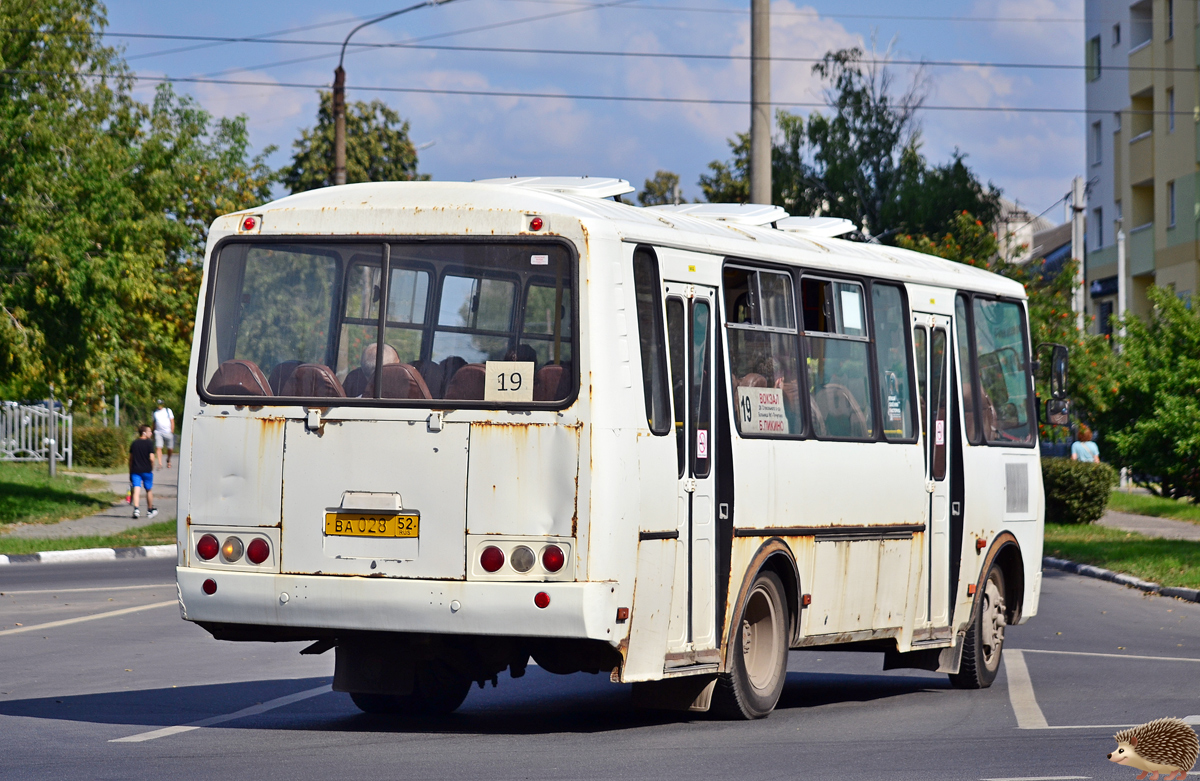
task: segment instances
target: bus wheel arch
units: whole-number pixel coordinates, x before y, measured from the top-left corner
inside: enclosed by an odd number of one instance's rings
[[[782,541],[775,538],[764,543],[752,558],[727,627],[722,671],[718,675],[712,698],[712,710],[717,716],[736,719],[754,719],[766,717],[775,707],[785,685],[788,653],[798,626],[799,576],[790,551]]]
[[[993,543],[991,551],[979,576],[980,580],[976,590],[983,588],[983,579],[986,575],[987,565],[994,564],[1002,571],[1005,586],[1006,620],[1009,625],[1015,625],[1020,621],[1025,593],[1024,561],[1019,544],[1010,532],[1002,532]]]

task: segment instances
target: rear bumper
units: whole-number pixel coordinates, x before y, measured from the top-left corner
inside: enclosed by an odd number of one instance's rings
[[[417,580],[331,576],[288,575],[176,567],[183,618],[192,621],[304,628],[437,633],[441,634],[581,638],[618,642],[616,584],[604,582],[546,582],[512,583]],[[550,606],[540,610],[533,602],[538,591],[550,595]],[[210,577],[217,582],[216,594],[204,595],[200,585]]]

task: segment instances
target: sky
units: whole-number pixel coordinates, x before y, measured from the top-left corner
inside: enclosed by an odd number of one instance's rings
[[[660,169],[679,173],[685,199],[701,197],[698,179],[711,161],[729,159],[728,139],[749,127],[749,105],[586,100],[590,96],[746,101],[749,96],[749,64],[733,57],[749,55],[749,0],[455,0],[380,22],[355,34],[345,60],[347,100],[383,100],[411,123],[410,138],[420,146],[419,169],[438,180],[467,180],[516,175],[620,176],[639,188]],[[953,63],[891,66],[898,90],[922,76],[928,108],[919,113],[922,153],[933,163],[946,161],[957,148],[975,173],[1036,215],[1055,204],[1084,169],[1084,120],[1081,114],[970,110],[1030,108],[1083,109],[1084,71],[1011,68],[999,64],[1083,65],[1083,0],[771,1],[771,56],[816,59],[829,51],[858,45],[903,60]],[[358,22],[413,4],[413,0],[345,0],[339,3],[209,0],[202,3],[116,0],[108,5],[107,43],[121,47],[138,75],[251,82],[255,85],[176,82],[176,90],[192,95],[214,116],[246,115],[255,152],[276,146],[268,161],[275,168],[289,163],[294,139],[316,121],[318,93],[312,85],[330,85],[340,43]],[[772,65],[772,102],[778,104],[821,103],[824,85],[806,62],[775,61]],[[130,33],[275,38],[270,42],[210,43],[133,38]],[[503,52],[353,46],[390,43],[527,50]],[[551,98],[401,92],[396,89],[537,93]],[[714,58],[640,57],[631,53],[718,55]],[[144,81],[137,96],[149,100],[155,83]],[[622,52],[628,56],[581,55],[577,52]],[[804,115],[812,107],[778,105]],[[1062,221],[1061,205],[1046,216]]]

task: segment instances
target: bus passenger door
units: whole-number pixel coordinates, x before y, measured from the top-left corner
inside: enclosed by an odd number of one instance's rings
[[[715,585],[715,471],[713,467],[716,440],[713,426],[715,290],[688,284],[666,282],[667,337],[677,446],[678,486],[677,516],[679,540],[666,666],[672,667],[717,661],[716,648]]]
[[[918,606],[918,615],[925,620],[917,622],[931,629],[949,628],[949,586],[950,558],[949,541],[949,501],[950,491],[949,448],[951,443],[949,415],[950,405],[949,339],[950,317],[914,312],[913,323],[920,398],[920,417],[924,446],[926,489],[929,495],[925,539],[925,604]],[[944,639],[949,637],[948,631],[917,636],[921,639]]]

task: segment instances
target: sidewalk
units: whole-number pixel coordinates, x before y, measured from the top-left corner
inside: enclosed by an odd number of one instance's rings
[[[178,459],[173,459],[172,467],[155,471],[153,492],[159,513],[153,520],[146,517],[146,499],[141,499],[142,515],[136,519],[132,517],[132,508],[122,501],[99,513],[83,518],[50,524],[29,524],[20,526],[3,535],[16,538],[35,538],[40,539],[85,536],[108,536],[133,528],[175,519],[177,512]],[[101,474],[88,474],[87,476],[107,481],[111,491],[123,496],[129,488],[129,475],[125,473],[111,475]]]
[[[1200,524],[1163,518],[1123,513],[1110,510],[1096,523],[1099,525],[1158,538],[1200,541]]]

